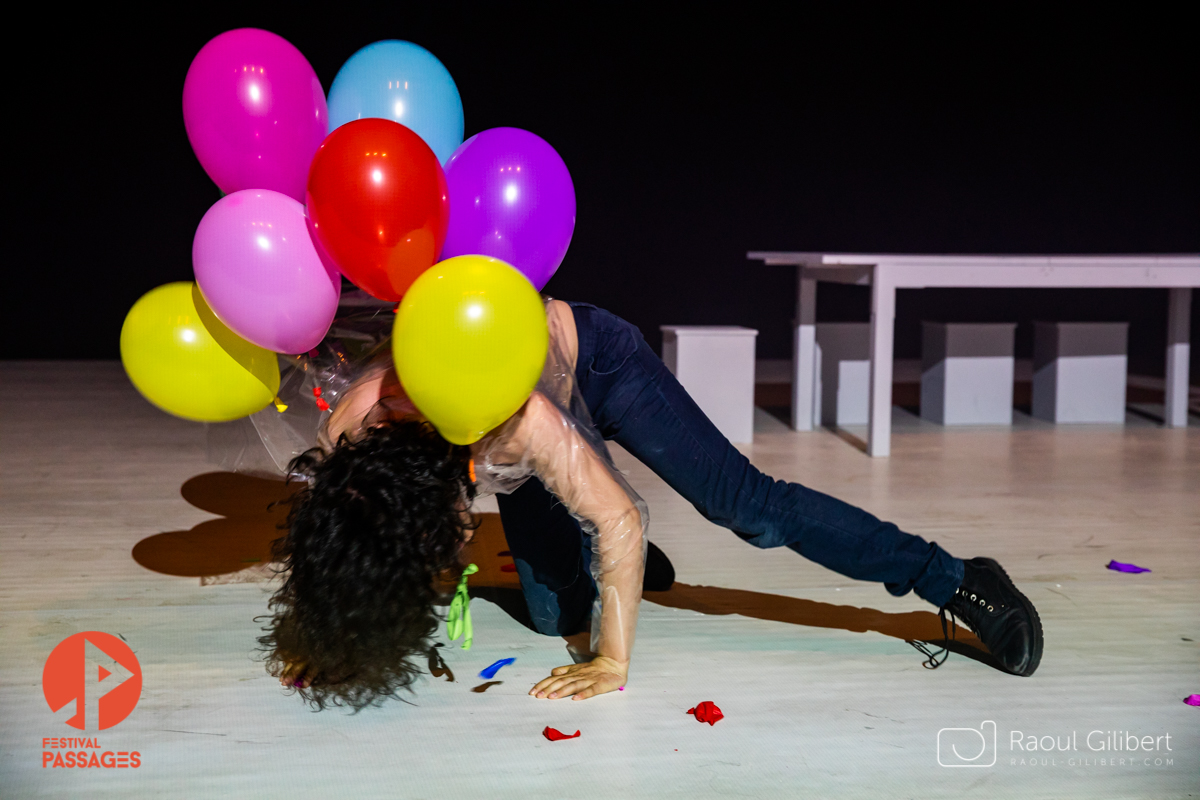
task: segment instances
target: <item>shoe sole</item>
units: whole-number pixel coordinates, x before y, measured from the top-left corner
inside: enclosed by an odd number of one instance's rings
[[[1032,619],[1034,628],[1034,638],[1031,659],[1025,671],[1021,672],[1009,672],[1022,677],[1029,677],[1034,673],[1040,664],[1043,650],[1043,630],[1039,615],[1031,602],[1015,585],[1003,567],[993,559],[981,557],[972,560],[976,563],[985,564],[997,570],[1003,578],[1006,587],[1018,597],[1022,607]]]

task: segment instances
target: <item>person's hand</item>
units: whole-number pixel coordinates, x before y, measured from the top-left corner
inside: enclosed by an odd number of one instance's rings
[[[279,678],[281,685],[287,688],[308,688],[311,683],[311,676],[306,675],[306,664],[298,662],[287,662]]]
[[[530,690],[529,694],[538,698],[555,699],[571,696],[573,700],[583,700],[598,694],[614,691],[624,686],[627,678],[628,665],[603,656],[597,656],[592,661],[554,668],[551,672],[551,676],[538,683]]]

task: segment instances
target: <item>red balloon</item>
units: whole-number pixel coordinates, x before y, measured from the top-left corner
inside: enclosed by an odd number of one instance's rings
[[[449,215],[448,193],[444,172],[431,148],[413,131],[391,120],[372,118],[352,121],[335,129],[323,142],[310,165],[306,198],[312,233],[327,255],[353,283],[377,298],[398,302],[414,280],[437,260],[446,237]]]

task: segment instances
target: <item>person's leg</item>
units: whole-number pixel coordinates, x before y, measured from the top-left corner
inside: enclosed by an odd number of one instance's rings
[[[571,635],[586,629],[589,623],[592,605],[597,593],[590,571],[590,546],[588,538],[564,506],[535,478],[530,478],[512,494],[497,494],[502,524],[534,625],[539,632],[548,635]]]
[[[913,591],[940,608],[952,598],[964,578],[963,562],[930,543],[843,501],[794,483],[774,480],[760,472],[722,435],[643,340],[636,328],[607,312],[582,304],[573,304],[580,341],[577,379],[595,424],[605,438],[615,440],[664,479],[707,518],[731,529],[748,542],[762,548],[786,546],[814,561],[851,578],[881,582],[896,596]]]
[[[497,495],[502,524],[534,626],[542,634],[567,636],[587,629],[597,591],[590,571],[591,541],[565,507],[535,478],[531,478],[513,493]],[[650,591],[663,591],[669,589],[674,580],[674,569],[667,557],[652,543],[648,543],[643,589]]]

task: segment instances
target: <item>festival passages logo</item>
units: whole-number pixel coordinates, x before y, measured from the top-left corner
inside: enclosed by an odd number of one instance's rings
[[[1174,767],[1174,754],[1170,732],[1138,733],[1126,730],[1093,730],[1082,733],[1075,730],[1041,734],[1012,729],[1008,734],[1006,758],[1009,766],[1033,767],[1042,766],[1087,767]],[[997,723],[986,719],[977,727],[950,727],[939,729],[937,736],[937,757],[939,765],[950,768],[971,767],[983,768],[995,766],[1003,743],[998,747]]]
[[[51,711],[57,713],[74,702],[73,714],[65,720],[66,724],[88,734],[112,728],[128,717],[139,701],[142,687],[141,667],[133,651],[120,639],[103,632],[88,631],[75,634],[60,642],[46,660],[42,678],[43,692]],[[66,737],[43,738],[43,767],[140,767],[140,752],[101,752],[96,738]]]

